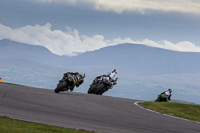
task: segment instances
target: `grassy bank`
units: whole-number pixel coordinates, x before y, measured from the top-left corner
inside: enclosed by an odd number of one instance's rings
[[[3,117],[0,117],[0,132],[3,133],[88,133],[90,132],[77,130],[62,128],[63,127],[58,127],[41,124],[38,124],[30,122],[27,122],[16,120],[11,119]]]
[[[198,105],[186,104],[180,103],[164,102],[145,102],[141,103],[138,103],[142,106],[149,109],[166,114],[167,114],[178,117],[187,119],[200,122],[200,106]]]

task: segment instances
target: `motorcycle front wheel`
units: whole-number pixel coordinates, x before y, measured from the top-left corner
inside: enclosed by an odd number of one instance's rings
[[[91,85],[88,91],[88,94],[95,94],[96,88],[94,85]]]
[[[161,100],[161,98],[159,97],[154,101],[156,102],[160,102]]]
[[[56,89],[55,90],[54,89],[55,93],[59,93],[60,91],[64,91],[64,87],[65,89],[67,87],[67,83],[65,82],[61,82],[63,83],[58,84]]]
[[[99,84],[96,89],[96,93],[95,91],[96,95],[102,95],[106,90],[105,89],[105,85],[103,84]]]

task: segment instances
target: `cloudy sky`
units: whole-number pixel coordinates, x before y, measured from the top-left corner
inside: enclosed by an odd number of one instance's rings
[[[77,52],[83,52],[95,50],[104,47],[114,45],[121,43],[132,43],[143,44],[177,51],[200,52],[200,0],[0,0],[0,39],[7,39],[30,44],[44,46],[54,53],[60,55],[66,55],[71,56],[76,55]]]

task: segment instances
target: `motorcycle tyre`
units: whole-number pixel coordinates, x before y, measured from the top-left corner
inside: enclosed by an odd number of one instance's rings
[[[95,94],[96,87],[93,85],[91,85],[88,91],[88,94]]]
[[[103,84],[99,84],[101,85],[97,86],[96,93],[96,95],[102,95],[105,91],[105,86]]]
[[[154,101],[157,102],[161,102],[161,98],[159,97]]]
[[[64,91],[64,87],[65,89],[67,87],[67,83],[65,82],[61,82],[63,83],[58,84],[57,88],[53,91],[55,91],[55,93],[59,93],[60,91]]]

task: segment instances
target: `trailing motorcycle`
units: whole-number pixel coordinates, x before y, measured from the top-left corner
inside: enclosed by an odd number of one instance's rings
[[[69,73],[65,73],[62,79],[61,79],[57,85],[56,89],[55,90],[54,89],[55,93],[59,93],[61,91],[66,91],[71,90],[72,92],[75,86],[78,87],[84,82],[85,74],[86,73],[79,73],[81,74],[77,73],[73,73],[67,72]]]
[[[157,100],[156,98],[155,102],[168,102],[170,100],[171,94],[169,91],[166,91],[158,95]]]
[[[102,95],[102,94],[110,89],[112,89],[113,85],[114,85],[118,84],[116,82],[117,80],[110,82],[112,81],[110,81],[108,76],[102,76],[104,75],[100,76],[99,76],[95,78],[90,86],[89,91],[88,89],[88,94],[91,94]]]

